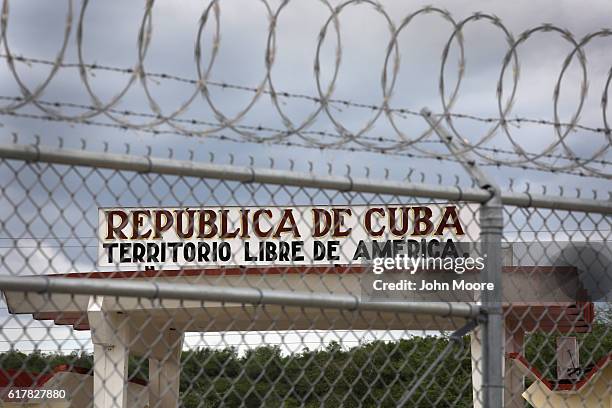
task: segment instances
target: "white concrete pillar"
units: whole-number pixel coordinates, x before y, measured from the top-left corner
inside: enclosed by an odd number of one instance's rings
[[[91,329],[92,341],[94,345],[94,408],[127,408],[127,389],[129,342],[129,321],[127,315],[112,311],[105,311],[102,306],[104,298],[91,296],[88,308],[88,318]]]
[[[512,362],[505,358],[504,361],[504,408],[524,408],[524,401],[522,394],[524,391],[524,375]],[[505,353],[518,353],[522,355],[523,351],[524,334],[519,327],[513,331],[507,328],[506,330]]]
[[[483,380],[482,339],[480,327],[478,325],[470,334],[471,361],[472,373],[473,408],[483,408],[483,395],[482,390]]]
[[[98,344],[94,344],[94,408],[122,408],[127,407],[127,369],[128,355],[126,347],[114,345]]]
[[[184,336],[182,332],[175,330],[166,330],[158,338],[152,346],[149,361],[149,402],[150,408],[177,408],[179,399],[180,373],[181,364],[180,359],[183,344]]]
[[[524,390],[524,375],[512,364],[508,364],[504,358],[504,408],[522,408],[524,405],[522,394]],[[482,360],[482,339],[479,326],[471,334],[471,351],[472,373],[473,401],[474,408],[483,408],[482,394],[481,394],[483,379],[482,375],[483,371]],[[522,332],[516,332],[510,333],[506,330],[506,335],[505,350],[500,350],[501,353],[522,352],[523,336]]]

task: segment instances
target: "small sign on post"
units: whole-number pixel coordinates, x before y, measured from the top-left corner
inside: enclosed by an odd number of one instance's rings
[[[576,337],[563,336],[558,338],[557,339],[557,376],[558,380],[576,380],[580,378],[579,359],[579,354]]]

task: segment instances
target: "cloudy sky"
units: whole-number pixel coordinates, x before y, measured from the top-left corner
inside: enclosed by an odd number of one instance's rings
[[[267,43],[276,45],[270,81],[276,91],[318,96],[314,67],[317,54],[320,67],[319,84],[324,93],[336,72],[332,98],[379,106],[383,100],[381,78],[391,36],[389,21],[398,27],[406,17],[424,7],[424,2],[383,2],[386,16],[365,2],[345,6],[338,16],[339,30],[335,29],[328,4],[321,1],[291,2],[278,12],[280,2],[221,1],[218,28],[212,10],[199,38],[201,70],[209,72],[209,81],[256,88],[266,84],[265,60]],[[68,142],[85,137],[92,148],[100,148],[103,140],[122,150],[124,141],[130,141],[135,152],[141,144],[151,144],[160,155],[170,146],[182,153],[194,148],[203,159],[211,152],[225,160],[228,153],[244,156],[246,152],[267,164],[266,157],[295,158],[299,161],[332,162],[341,170],[346,163],[359,173],[366,165],[376,170],[386,165],[399,178],[409,166],[429,171],[429,162],[393,155],[349,154],[345,151],[217,142],[220,134],[244,141],[246,137],[226,128],[195,140],[169,134],[153,137],[145,131],[122,132],[109,128],[1,117],[5,138],[15,131],[26,140],[35,134],[51,145],[61,136]],[[394,57],[400,60],[389,107],[417,111],[426,106],[436,113],[443,111],[439,88],[442,52],[454,28],[436,12],[416,16],[397,35],[397,47],[389,54],[387,75],[392,78]],[[145,8],[143,2],[90,1],[81,20],[82,4],[74,2],[73,25],[68,37],[64,61],[70,64],[79,61],[77,26],[82,22],[81,56],[85,63],[132,69],[138,63],[138,39]],[[612,5],[604,1],[589,2],[589,7],[579,7],[573,2],[518,2],[439,2],[433,6],[448,10],[457,23],[477,12],[499,16],[510,33],[516,38],[523,32],[546,22],[570,31],[578,39],[607,26]],[[496,90],[504,57],[508,51],[504,32],[484,19],[468,23],[463,30],[465,72],[452,112],[485,117],[499,117]],[[144,60],[144,70],[192,79],[197,78],[194,50],[201,18],[208,4],[197,1],[171,2],[157,1],[150,14],[152,35]],[[573,46],[558,33],[535,33],[516,50],[521,71],[513,107],[507,117],[554,120],[553,91],[563,63]],[[67,2],[10,2],[6,41],[12,54],[53,61],[64,40]],[[332,136],[310,136],[316,143],[293,136],[290,140],[304,145],[329,144],[342,126],[348,133],[375,138],[383,137],[390,142],[371,142],[377,146],[390,146],[404,138],[416,140],[428,127],[420,116],[391,114],[399,134],[383,113],[365,133],[360,132],[377,113],[367,109],[330,104],[329,115],[322,110],[310,124],[307,130],[329,132]],[[209,102],[198,94],[178,119],[204,121],[212,125],[182,124],[184,128],[202,132],[213,129],[217,119],[211,106],[230,120],[242,111],[253,98],[254,92],[211,86]],[[580,114],[581,125],[603,127],[600,103],[612,58],[606,52],[612,39],[600,37],[585,46],[589,92]],[[286,129],[284,118],[299,127],[320,107],[310,99],[278,97],[284,119],[264,93],[238,123],[243,126],[260,126],[281,130]],[[509,127],[510,136],[500,130],[480,147],[513,149],[509,138],[527,152],[538,154],[557,139],[553,126],[524,125]],[[194,84],[149,77],[146,82],[148,93],[165,116],[170,115],[194,94]],[[62,68],[39,99],[48,102],[92,103],[76,68]],[[558,109],[559,121],[568,122],[578,108],[583,71],[575,57],[563,77]],[[124,89],[131,75],[91,69],[86,76],[92,92],[105,104]],[[572,130],[565,141],[578,157],[588,158],[609,142],[603,134]],[[581,182],[565,175],[531,174],[506,168],[499,172],[500,182],[510,177],[539,184],[579,186]],[[137,80],[113,108],[154,115],[142,84]],[[443,74],[447,99],[456,86],[460,49],[456,40],[452,42]],[[454,122],[458,134],[472,143],[479,142],[492,125],[458,118]],[[50,72],[48,65],[16,63],[17,74],[32,89]],[[431,153],[446,153],[433,133],[417,145],[388,152],[419,154],[417,147]],[[20,95],[14,75],[1,63],[0,79],[4,97]],[[505,105],[513,83],[511,63],[503,76]],[[217,28],[220,33],[218,53],[211,66],[211,53]],[[269,36],[269,17],[278,13],[275,35]],[[122,117],[137,125],[150,122],[152,118]],[[61,107],[67,116],[84,112],[76,108]],[[101,114],[91,119],[99,122],[116,123]],[[339,37],[342,63],[335,69]],[[327,24],[326,34],[318,51],[320,30]],[[541,159],[557,166],[567,163],[560,159]],[[41,114],[40,109],[26,107],[19,112]],[[443,173],[448,173],[446,162],[435,166]],[[342,146],[363,149],[367,146],[354,143]],[[552,153],[567,155],[560,145]],[[172,130],[162,123],[156,130]],[[270,136],[270,132],[257,132],[260,137]],[[500,159],[518,158],[501,154]]]
[[[37,100],[45,104],[0,112],[0,143],[12,143],[15,133],[20,143],[32,143],[38,135],[42,144],[78,148],[84,139],[88,149],[102,151],[106,142],[112,151],[145,154],[149,145],[154,155],[188,159],[192,149],[197,160],[244,164],[270,167],[272,158],[275,167],[309,170],[311,161],[314,172],[384,177],[387,169],[390,178],[401,180],[410,174],[413,181],[425,180],[432,183],[454,184],[456,175],[467,185],[469,178],[456,162],[408,157],[447,154],[434,133],[422,138],[420,143],[379,153],[356,141],[322,150],[319,146],[338,141],[340,128],[373,145],[388,147],[400,141],[417,139],[429,128],[419,115],[394,113],[389,116],[368,108],[333,102],[326,113],[312,100],[335,79],[331,98],[367,105],[383,104],[382,75],[395,79],[388,106],[417,112],[426,106],[435,113],[444,112],[439,88],[442,75],[446,99],[456,88],[461,49],[457,40],[451,43],[443,71],[440,60],[454,26],[438,12],[417,14],[397,35],[396,47],[389,48],[392,30],[431,1],[383,1],[384,14],[365,1],[342,8],[335,25],[329,10],[342,3],[295,0],[282,7],[280,1],[221,0],[218,25],[213,7],[204,26],[199,23],[209,3],[198,1],[156,1],[144,26],[152,29],[144,60],[144,71],[193,80],[198,78],[195,49],[201,48],[200,65],[210,83],[208,100],[197,93],[174,124],[199,135],[188,137],[166,124],[145,126],[158,111],[170,116],[194,95],[194,83],[156,76],[134,81],[110,115],[100,114],[90,117],[96,124],[43,120],[41,107],[59,109],[68,117],[88,112],[75,106],[53,107],[53,102],[92,105],[86,84],[102,103],[108,103],[127,86],[132,75],[124,71],[137,65],[145,5],[142,1],[91,1],[83,12],[83,3],[74,1],[72,25],[66,36],[67,1],[10,1],[5,37],[0,40],[0,104],[8,107],[21,94],[18,82],[6,63],[6,54],[54,62],[65,40],[64,64],[86,63],[118,68],[121,72],[88,68],[85,84],[74,64],[61,68]],[[36,271],[91,270],[97,205],[134,205],[135,199],[124,197],[111,186],[125,182],[92,177],[85,181],[70,173],[65,183],[89,183],[93,190],[102,189],[93,201],[91,192],[78,192],[88,203],[66,206],[69,221],[59,220],[75,248],[58,251],[56,242],[44,241],[43,248],[28,248],[47,236],[49,220],[27,228],[29,218],[38,211],[58,212],[47,191],[61,180],[48,171],[41,175],[28,169],[1,165],[0,178],[12,181],[17,173],[34,187],[24,203],[24,186],[8,182],[0,206],[4,214],[10,214],[15,202],[20,202],[23,219],[2,218],[4,269],[25,274]],[[610,26],[611,2],[526,1],[438,1],[432,6],[447,10],[457,23],[477,12],[498,16],[513,38],[546,22],[570,31],[578,41],[588,34]],[[486,118],[499,118],[496,90],[508,49],[506,32],[485,18],[467,23],[463,31],[464,74],[451,112]],[[555,121],[553,95],[564,61],[575,47],[558,32],[536,32],[517,48],[520,76],[513,105],[508,117]],[[559,121],[568,123],[579,108],[581,125],[603,128],[601,101],[612,60],[609,37],[600,36],[585,46],[586,71],[575,57],[562,77],[558,108]],[[601,197],[608,198],[609,179],[495,166],[485,168],[500,184],[522,190],[530,183],[532,191],[558,194],[560,185],[569,196],[579,187],[590,198],[594,188]],[[526,152],[539,154],[558,139],[553,126],[513,123],[508,134],[499,129],[479,147],[513,150],[512,141]],[[577,157],[588,158],[610,143],[603,133],[572,129],[564,141]],[[32,91],[50,74],[49,64],[15,62],[17,77]],[[479,143],[493,125],[467,119],[454,119],[455,132],[470,143]],[[306,137],[292,136],[281,143],[251,143],[254,135],[265,138],[308,121]],[[514,87],[512,62],[503,74],[503,105]],[[250,106],[232,128],[218,129],[219,113],[230,120]],[[581,106],[580,93],[585,72],[588,78],[588,96]],[[139,203],[175,205],[177,200],[153,198]],[[265,50],[274,50],[274,61],[268,77]],[[552,167],[568,163],[563,158],[540,159]],[[125,119],[139,129],[122,130],[115,125]],[[276,107],[269,96],[270,83],[280,95]],[[247,90],[263,86],[264,91],[250,107],[255,92]],[[277,15],[275,35],[270,35],[270,16]],[[30,237],[34,240],[18,240],[23,249],[16,252],[14,237]],[[598,171],[611,174],[608,164],[593,164]],[[52,197],[61,202],[70,198],[56,191]],[[566,156],[567,152],[558,145],[551,153]],[[517,159],[515,154],[499,154],[500,160]],[[311,97],[282,97],[283,92]],[[156,192],[162,197],[167,189],[162,184]],[[493,158],[491,150],[478,150],[482,154]],[[607,151],[597,159],[610,161]],[[335,67],[339,49],[342,63]],[[397,71],[391,69],[396,58],[399,63]],[[314,69],[316,60],[320,68],[318,78]],[[223,135],[239,142],[219,140]],[[245,191],[238,199],[251,199]]]

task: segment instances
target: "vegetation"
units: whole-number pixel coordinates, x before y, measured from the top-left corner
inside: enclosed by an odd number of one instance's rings
[[[295,407],[304,405],[308,407],[329,406],[373,406],[394,407],[402,395],[425,371],[448,344],[448,338],[431,336],[417,337],[391,342],[376,341],[344,350],[338,343],[332,342],[323,349],[315,350],[303,349],[300,353],[284,354],[278,346],[262,346],[240,354],[235,348],[218,349],[202,348],[183,352],[181,379],[182,406],[191,407],[241,406],[242,400],[247,407]],[[427,407],[436,405],[466,407],[471,406],[471,371],[468,339],[465,337],[463,347],[455,346],[452,353],[425,379],[412,398],[410,406]],[[14,351],[0,354],[0,365],[4,368],[24,368],[32,372],[44,372],[59,364],[72,364],[83,367],[92,367],[92,355],[74,353],[69,355],[33,353],[27,354]],[[609,311],[599,318],[591,334],[577,334],[581,347],[581,363],[588,365],[612,351],[612,329]],[[526,338],[526,355],[546,376],[555,377],[555,336],[536,333]],[[133,357],[130,362],[130,376],[147,378],[147,362]]]

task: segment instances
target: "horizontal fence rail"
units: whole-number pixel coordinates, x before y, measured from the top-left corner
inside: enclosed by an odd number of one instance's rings
[[[220,165],[147,156],[106,153],[31,145],[1,144],[0,149],[0,158],[29,161],[139,172],[148,172],[160,174],[227,180],[249,183],[254,182],[281,185],[381,194],[386,194],[483,203],[489,200],[490,194],[482,189],[453,186],[448,187],[424,184],[353,178],[345,176],[333,176],[317,175],[310,173],[248,167]],[[525,207],[540,208],[608,214],[612,214],[612,200],[595,200],[539,195],[540,194],[502,192],[502,204]]]
[[[414,313],[446,317],[451,316],[470,318],[477,317],[481,312],[480,306],[474,304],[443,302],[432,303],[424,302],[373,302],[361,301],[358,296],[350,295],[259,289],[261,288],[242,288],[156,282],[136,282],[132,281],[112,282],[95,279],[87,279],[36,277],[22,277],[0,276],[0,289],[7,291],[18,291],[40,293],[54,293],[108,296],[117,296],[158,299],[209,301],[235,303],[245,303],[259,305],[276,305],[302,307],[401,313]]]

